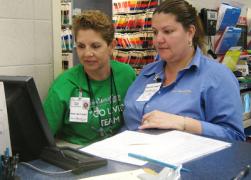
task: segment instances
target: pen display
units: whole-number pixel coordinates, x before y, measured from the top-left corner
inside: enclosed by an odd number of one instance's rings
[[[3,156],[2,154],[0,157],[0,179],[11,179],[15,177],[15,173],[17,168],[19,159],[19,155],[18,154],[13,156],[8,155],[10,154],[9,152],[9,148],[6,148],[6,149]]]

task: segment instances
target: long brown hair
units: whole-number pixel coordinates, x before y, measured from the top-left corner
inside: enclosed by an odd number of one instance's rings
[[[185,0],[165,0],[156,8],[153,14],[159,13],[163,13],[168,14],[168,13],[172,14],[176,16],[176,21],[182,24],[183,28],[186,30],[191,26],[189,25],[194,25],[196,30],[195,34],[193,38],[193,44],[196,49],[197,46],[200,47],[204,52],[205,48],[205,39],[204,41],[205,36],[203,27],[200,19],[195,8]]]

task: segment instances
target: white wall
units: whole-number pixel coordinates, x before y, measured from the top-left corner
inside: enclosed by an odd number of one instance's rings
[[[0,0],[0,75],[30,75],[34,77],[41,98],[43,99],[47,93],[50,84],[53,78],[53,54],[52,23],[52,0]]]

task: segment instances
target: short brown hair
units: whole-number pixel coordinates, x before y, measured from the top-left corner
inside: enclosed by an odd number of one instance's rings
[[[73,18],[73,31],[76,41],[76,37],[79,31],[80,30],[84,30],[91,29],[95,31],[100,33],[104,40],[109,44],[113,41],[114,37],[114,27],[111,18],[107,15],[101,11],[97,10],[87,10],[74,17]]]
[[[153,14],[159,13],[163,13],[167,14],[169,13],[175,15],[176,19],[176,21],[182,24],[183,28],[187,30],[188,29],[190,25],[194,25],[196,29],[196,31],[193,39],[193,43],[194,47],[200,46],[199,47],[203,50],[204,50],[205,40],[204,42],[205,33],[204,35],[204,30],[202,26],[201,21],[199,17],[195,8],[185,0],[165,0],[156,8]]]

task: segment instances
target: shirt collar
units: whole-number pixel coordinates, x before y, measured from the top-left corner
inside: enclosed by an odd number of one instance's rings
[[[192,67],[197,67],[199,70],[200,65],[200,61],[202,53],[200,48],[198,46],[196,49],[195,55],[193,57],[191,63],[184,69],[190,69]]]
[[[164,68],[164,67],[166,63],[166,62],[162,60],[159,60],[154,63],[156,64],[150,67],[152,68],[150,68],[146,71],[143,73],[143,75],[149,77],[147,76],[157,75],[157,73],[160,77],[163,72]]]
[[[152,68],[147,70],[147,71],[142,74],[145,76],[150,76],[154,74],[159,74],[161,76],[163,69],[166,63],[165,61],[160,59],[160,60],[157,61],[155,66],[152,66]],[[197,46],[195,54],[191,62],[185,69],[189,69],[194,66],[195,68],[196,66],[199,70],[200,65],[200,61],[202,53],[201,54],[201,49],[198,47]]]

